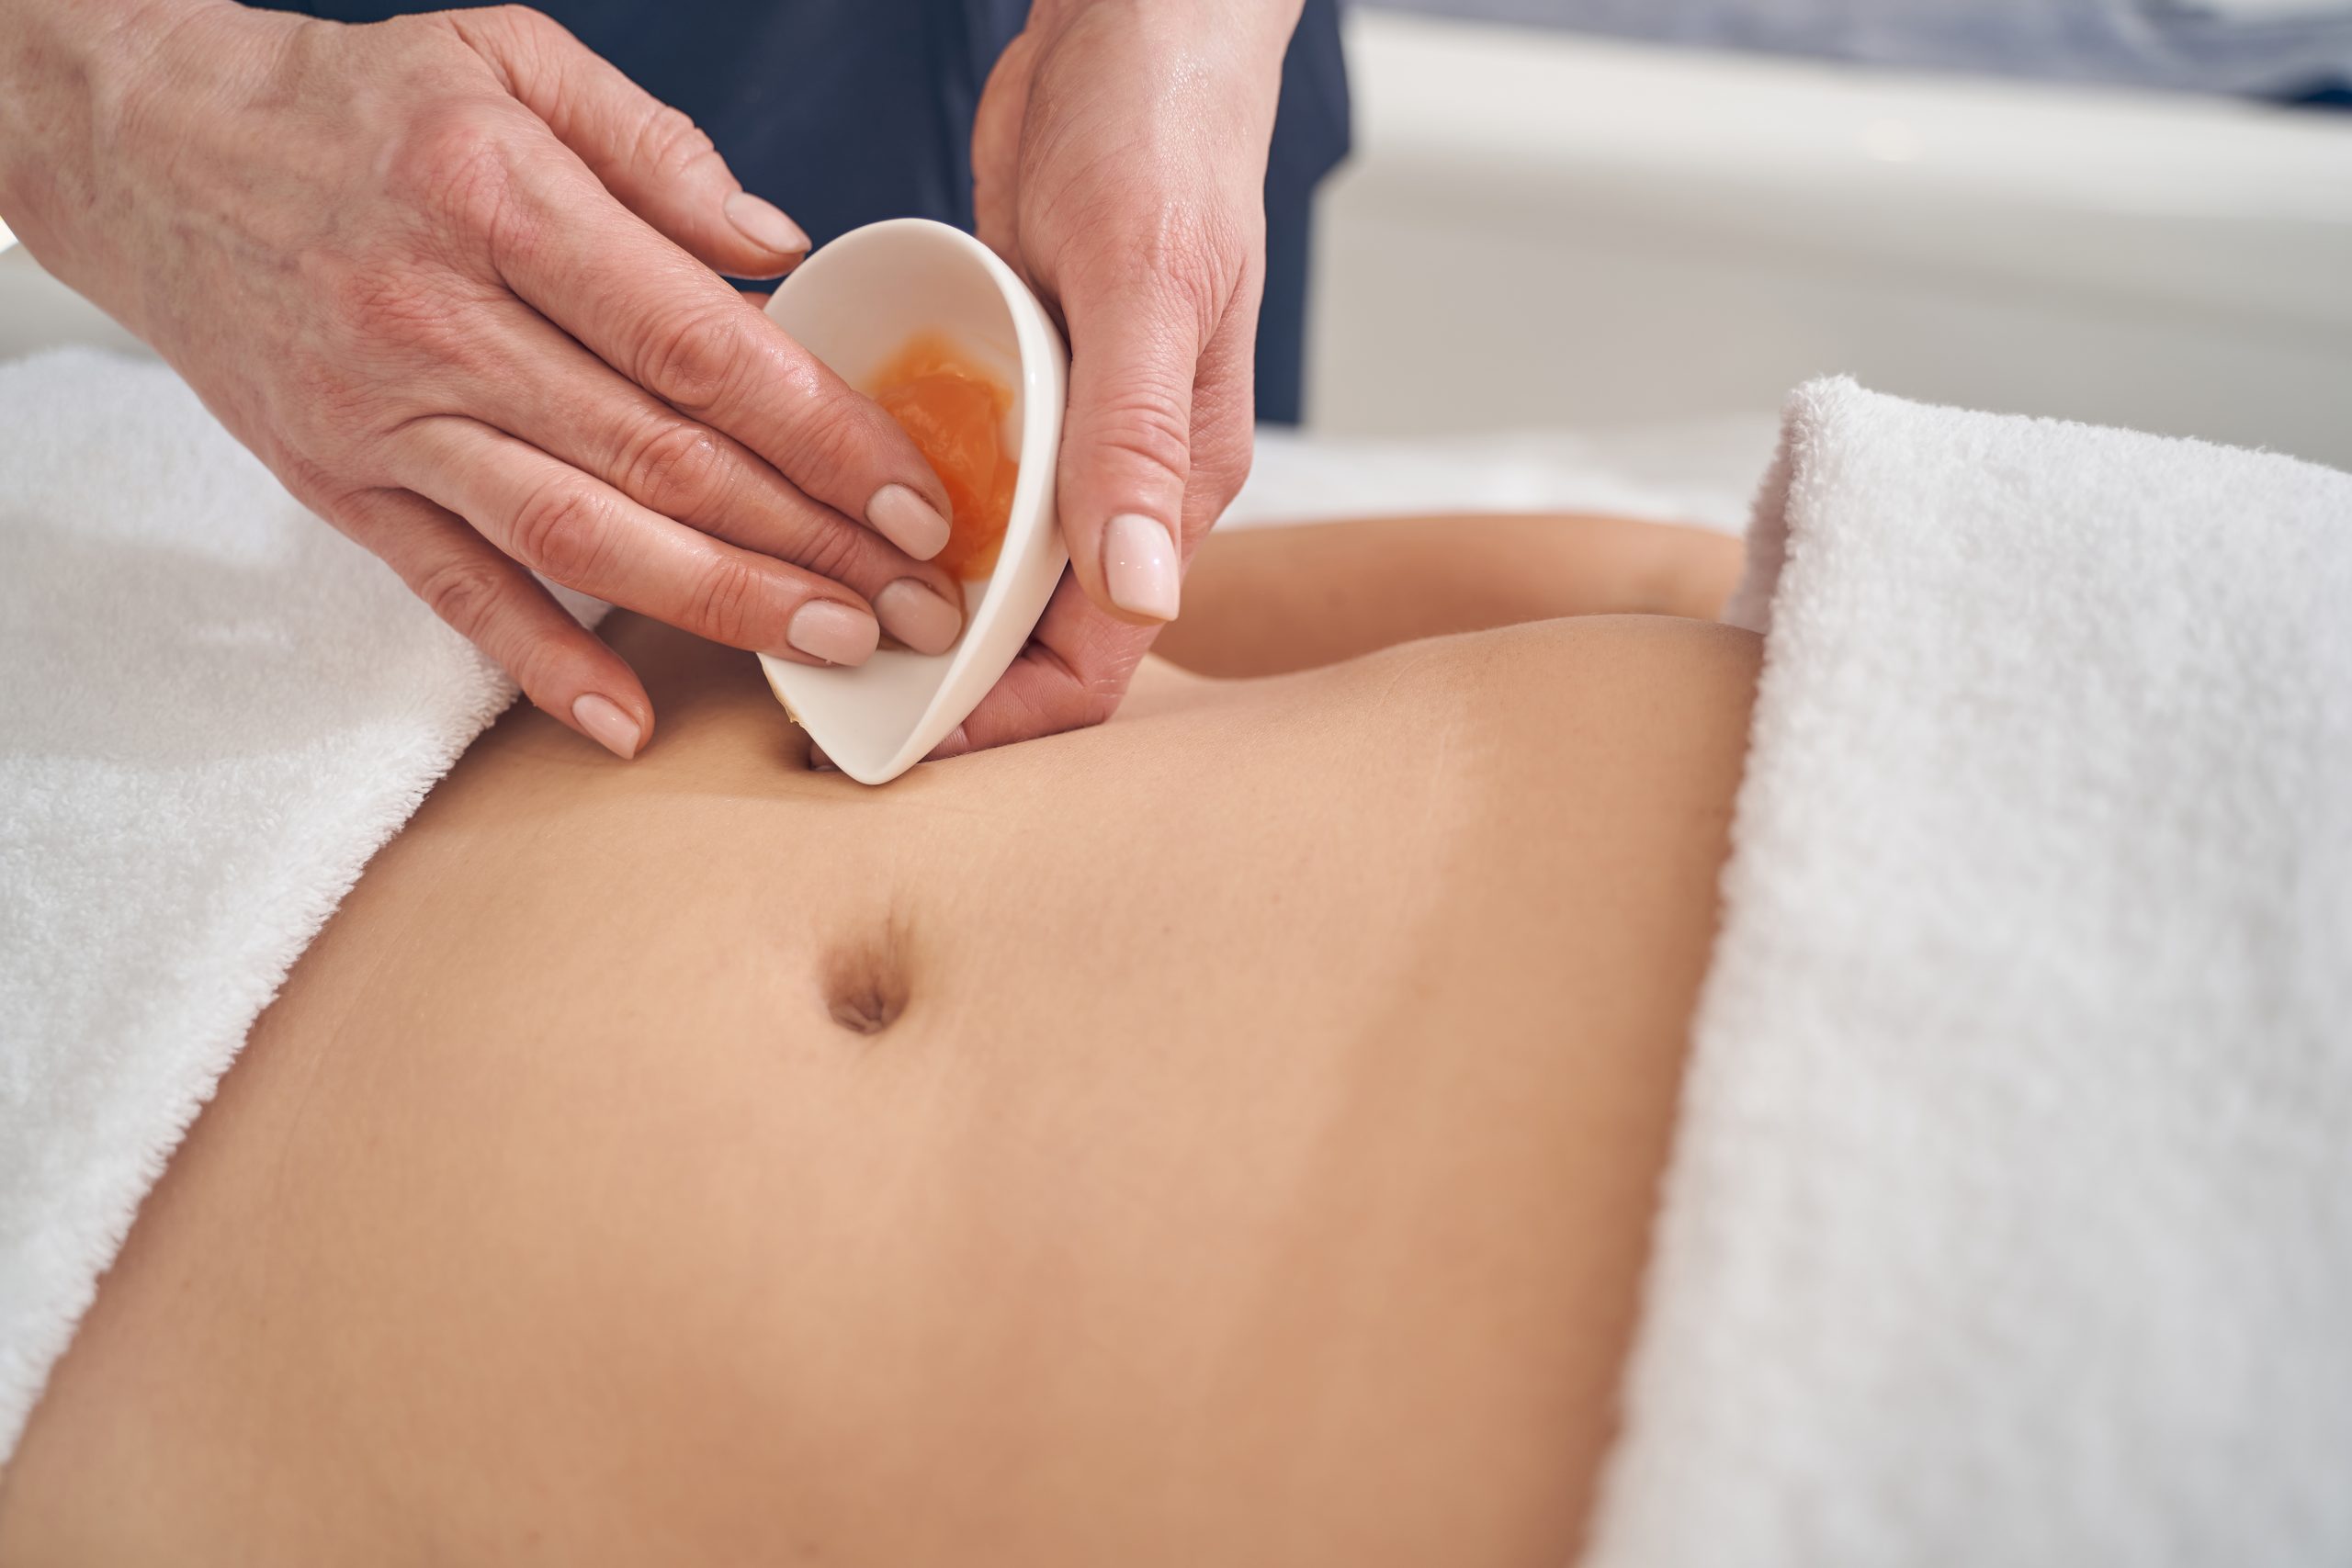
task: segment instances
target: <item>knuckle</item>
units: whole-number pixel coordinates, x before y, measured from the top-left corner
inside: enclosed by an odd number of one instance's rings
[[[435,189],[471,177],[487,165],[492,173],[503,172],[501,133],[504,128],[493,103],[469,96],[431,98],[413,108],[390,154],[393,174],[420,188]]]
[[[507,141],[511,119],[498,104],[468,96],[434,100],[416,110],[389,152],[389,182],[395,196],[426,214],[436,225],[466,234],[494,233],[511,208],[513,164]]]
[[[660,175],[677,177],[717,152],[713,141],[688,115],[671,105],[653,102],[636,130],[636,165]]]
[[[675,519],[704,515],[724,496],[728,464],[725,454],[713,432],[691,422],[657,420],[630,442],[621,457],[618,487],[653,512]]]
[[[549,697],[571,694],[591,684],[590,680],[580,678],[578,652],[566,635],[530,635],[528,619],[518,616],[509,635],[500,637],[496,649],[484,649],[514,679],[537,705],[546,706]]]
[[[888,416],[851,397],[831,392],[821,385],[808,385],[791,426],[792,476],[809,487],[847,500],[853,477],[870,467],[876,456],[885,450],[897,427],[888,423]]]
[[[654,324],[646,334],[640,363],[632,369],[639,383],[683,412],[698,417],[721,403],[741,370],[744,346],[741,328],[729,311],[705,307],[675,312]]]
[[[695,586],[690,605],[691,627],[709,639],[738,648],[765,646],[762,613],[768,602],[760,572],[744,560],[722,556],[710,563]]]
[[[806,570],[835,581],[847,583],[866,559],[865,536],[853,525],[826,519],[796,548],[793,559]]]
[[[470,639],[484,643],[496,626],[510,581],[492,563],[467,558],[444,562],[425,571],[413,584],[413,592],[439,617]]]
[[[1139,382],[1117,389],[1098,409],[1091,434],[1096,445],[1158,468],[1181,485],[1189,478],[1191,467],[1186,401],[1174,390],[1155,383]]]
[[[1114,251],[1116,276],[1148,280],[1161,310],[1190,319],[1204,342],[1238,291],[1240,268],[1228,258],[1243,253],[1208,215],[1190,209],[1168,205],[1136,220],[1123,220],[1124,240]]]
[[[609,532],[604,505],[583,482],[575,478],[559,477],[537,485],[516,510],[512,525],[513,552],[528,566],[559,581],[577,588],[596,578],[606,549]]]

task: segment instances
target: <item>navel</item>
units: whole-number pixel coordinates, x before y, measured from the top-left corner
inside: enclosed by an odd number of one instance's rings
[[[911,994],[908,943],[905,924],[894,914],[872,928],[832,947],[819,970],[821,999],[832,1022],[853,1033],[870,1036],[881,1033],[902,1017]]]

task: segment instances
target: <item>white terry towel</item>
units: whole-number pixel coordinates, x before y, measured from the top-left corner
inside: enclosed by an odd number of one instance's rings
[[[1929,409],[1826,381],[1799,390],[1753,528],[1750,575],[1729,617],[1770,630],[1718,942],[1702,998],[1624,1414],[1586,1561],[1589,1568],[2259,1563],[2277,1568],[2352,1563],[2352,478],[2280,457],[2074,425]]]
[[[71,349],[0,366],[0,1462],[4,1461],[148,1190],[284,975],[373,853],[513,694],[514,687],[374,558],[304,511],[162,365]]]

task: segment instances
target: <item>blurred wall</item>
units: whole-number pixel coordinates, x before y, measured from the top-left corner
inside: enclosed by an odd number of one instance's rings
[[[1837,371],[1922,400],[2068,417],[2278,449],[2352,469],[2352,118],[2207,96],[1871,70],[1805,61],[1671,48],[1358,8],[1349,18],[1359,147],[1322,200],[1306,400],[1313,425],[1330,434],[1409,435],[1519,427],[1589,429],[1770,412],[1795,382]]]
[[[1368,7],[1570,28],[1623,36],[1914,67],[1973,71],[2039,78],[2116,82],[2289,98],[2309,97],[2352,82],[2352,0],[1356,0]]]

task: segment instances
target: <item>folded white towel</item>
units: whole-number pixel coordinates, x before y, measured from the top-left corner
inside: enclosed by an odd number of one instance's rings
[[[1590,1566],[2260,1563],[2275,1568],[2352,1562],[2352,477],[2278,457],[2093,428],[1923,408],[1832,381],[1800,390],[1753,527],[1751,573],[1731,617],[1770,630],[1720,935],[1702,1001],[1626,1405],[1587,1562]]]
[[[365,864],[471,739],[511,700],[514,689],[372,558],[302,510],[162,365],[72,349],[0,366],[0,1461],[4,1460],[147,1190],[288,969]]]

